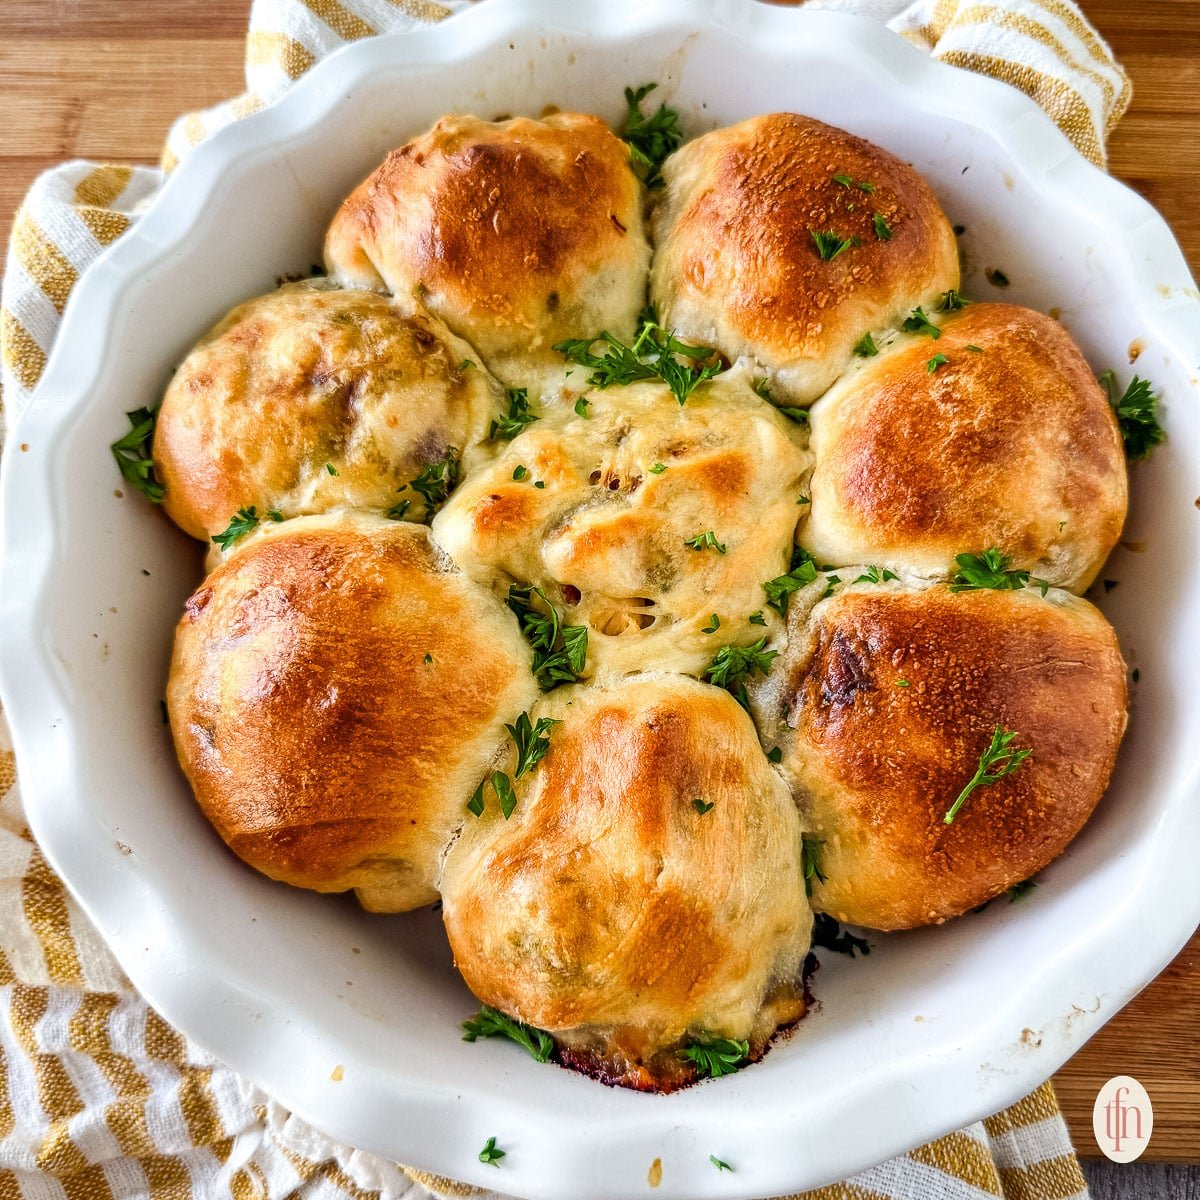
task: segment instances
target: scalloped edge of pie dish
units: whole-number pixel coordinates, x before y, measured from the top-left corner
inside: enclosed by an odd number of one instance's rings
[[[1007,1105],[1043,1080],[1172,959],[1200,921],[1193,857],[1200,840],[1199,767],[1185,752],[1200,730],[1200,700],[1188,699],[1169,662],[1200,642],[1200,619],[1171,575],[1149,633],[1162,629],[1162,685],[1138,715],[1146,742],[1115,785],[1096,844],[1121,859],[1119,880],[1106,870],[1068,871],[1037,907],[980,918],[998,935],[1018,921],[1038,970],[1018,976],[1012,954],[961,980],[974,930],[889,938],[869,960],[829,974],[828,1006],[750,1071],[669,1097],[626,1096],[526,1061],[510,1047],[478,1045],[465,1071],[429,1055],[417,1028],[401,1066],[356,1034],[362,1015],[340,996],[315,996],[264,950],[252,970],[236,956],[253,959],[246,930],[218,939],[204,911],[226,903],[222,891],[268,896],[235,865],[210,867],[211,847],[195,849],[204,878],[165,887],[164,851],[113,824],[109,811],[125,733],[121,705],[81,701],[64,595],[106,585],[70,547],[78,521],[93,521],[97,542],[109,535],[107,509],[77,515],[63,475],[74,428],[140,352],[123,314],[145,279],[164,270],[195,239],[219,249],[210,213],[231,207],[288,147],[341,140],[340,107],[374,79],[431,77],[454,64],[481,63],[514,76],[570,40],[613,51],[658,40],[677,49],[662,59],[668,81],[685,74],[703,31],[761,59],[764,73],[835,69],[869,81],[876,97],[950,142],[949,126],[973,130],[1018,177],[1045,220],[1089,222],[1108,239],[1098,251],[1120,283],[1134,324],[1174,375],[1169,444],[1140,500],[1148,523],[1175,538],[1175,554],[1194,563],[1200,551],[1200,513],[1169,516],[1199,464],[1200,302],[1180,251],[1162,219],[1137,195],[1088,164],[1033,102],[1006,85],[935,63],[868,18],[764,7],[749,0],[667,0],[627,4],[618,20],[601,0],[515,0],[465,10],[438,26],[349,45],[315,67],[277,105],[219,132],[177,170],[150,211],[79,280],[43,380],[9,440],[3,467],[3,557],[0,566],[0,675],[30,824],[46,855],[108,941],[128,976],[167,1019],[321,1130],[354,1146],[481,1186],[523,1196],[609,1200],[650,1193],[649,1168],[661,1162],[660,1197],[754,1197],[802,1190],[840,1178]],[[958,957],[944,1012],[919,1011],[918,980]],[[493,1133],[509,1152],[500,1171],[477,1162],[478,1147]],[[296,902],[298,936],[322,927],[313,907]],[[717,80],[716,90],[744,88],[748,116],[759,81]],[[605,94],[641,80],[609,75],[591,81]],[[1072,332],[1089,328],[1088,296],[1081,296]],[[104,446],[96,443],[97,477],[112,469]],[[712,1169],[710,1152],[734,1164],[733,1174]],[[141,530],[157,517],[149,512],[129,518]],[[1134,660],[1150,663],[1152,644],[1144,641]],[[891,1009],[870,997],[884,984]],[[1152,754],[1162,770],[1142,774]],[[685,123],[705,120],[695,106]]]

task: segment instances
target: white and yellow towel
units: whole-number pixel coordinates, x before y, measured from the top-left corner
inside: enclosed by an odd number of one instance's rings
[[[0,1200],[428,1200],[428,1196],[473,1194],[453,1181],[435,1179],[329,1141],[175,1032],[134,993],[103,944],[41,856],[24,823],[13,758],[0,721]],[[67,297],[79,275],[152,201],[167,172],[216,129],[274,101],[318,59],[344,42],[442,19],[455,7],[426,0],[254,0],[246,51],[247,91],[236,99],[179,120],[171,131],[160,168],[70,162],[38,179],[14,222],[0,301],[0,392],[10,434],[45,365]],[[810,0],[813,7],[863,12],[878,18],[944,62],[993,75],[1020,88],[1042,105],[1083,153],[1103,166],[1105,139],[1130,102],[1130,82],[1102,41],[1070,0]],[[837,1185],[807,1194],[811,1200],[1086,1200],[1087,1190],[1049,1083],[1008,1110]]]

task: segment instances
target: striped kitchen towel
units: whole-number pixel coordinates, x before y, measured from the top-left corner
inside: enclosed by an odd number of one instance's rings
[[[134,993],[103,943],[51,871],[24,824],[13,756],[0,721],[0,1200],[413,1200],[484,1193],[390,1163],[328,1140],[173,1030]],[[246,93],[211,109],[183,117],[172,127],[160,168],[87,163],[64,164],[37,180],[14,223],[0,299],[0,391],[10,431],[42,372],[65,302],[79,274],[151,204],[165,174],[213,131],[274,101],[318,59],[344,42],[443,19],[455,7],[424,0],[254,0],[246,51]],[[1071,0],[812,0],[812,7],[862,12],[877,18],[942,61],[991,75],[1020,88],[1040,104],[1086,156],[1103,166],[1105,139],[1130,102],[1130,82]],[[843,1183],[808,1193],[809,1200],[1077,1200],[1088,1193],[1049,1083],[1028,1098],[989,1119],[873,1168]]]

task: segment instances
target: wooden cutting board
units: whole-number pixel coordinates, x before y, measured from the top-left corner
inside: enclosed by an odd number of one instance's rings
[[[12,214],[36,173],[60,160],[75,157],[142,162],[156,161],[168,124],[181,112],[208,105],[242,90],[241,57],[249,0],[140,0],[116,5],[109,0],[4,0],[0,7],[0,202],[0,244],[6,244]],[[1116,131],[1111,147],[1111,169],[1153,202],[1173,225],[1196,272],[1200,265],[1200,22],[1200,4],[1195,0],[1083,0],[1083,7],[1131,73],[1135,86],[1133,106]],[[1114,1074],[1131,1074],[1145,1085],[1155,1106],[1154,1134],[1145,1159],[1200,1163],[1200,934],[1169,969],[1071,1061],[1054,1079],[1078,1148],[1083,1155],[1098,1154],[1091,1132],[1091,1107],[1098,1088]]]

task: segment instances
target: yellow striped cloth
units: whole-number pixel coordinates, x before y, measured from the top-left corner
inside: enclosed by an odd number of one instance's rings
[[[333,1143],[173,1030],[134,993],[105,946],[44,861],[25,826],[11,747],[0,719],[0,1200],[397,1200],[482,1194]],[[0,298],[0,384],[9,434],[44,367],[67,298],[80,273],[137,218],[173,167],[214,130],[275,100],[314,62],[346,41],[440,20],[455,7],[426,0],[254,0],[246,51],[246,93],[226,103],[180,119],[171,131],[160,168],[70,162],[37,180],[14,223]],[[811,0],[811,7],[867,12],[943,61],[999,77],[1034,97],[1087,157],[1103,166],[1105,138],[1128,105],[1131,86],[1108,49],[1070,0]],[[1051,1088],[1048,1083],[1024,1101],[989,1119],[808,1196],[806,1200],[1086,1200],[1087,1190]]]

